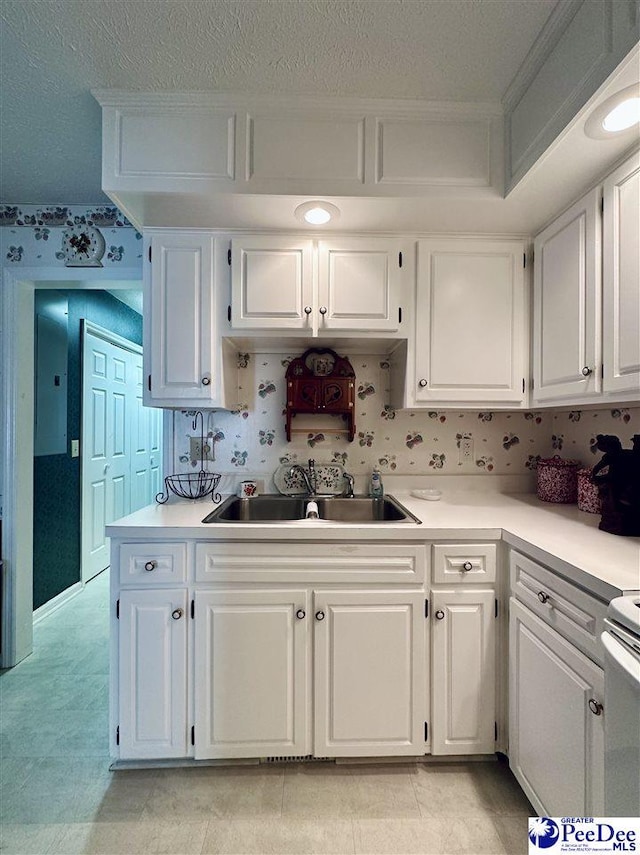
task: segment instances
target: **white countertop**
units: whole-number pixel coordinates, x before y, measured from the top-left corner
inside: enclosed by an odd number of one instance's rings
[[[374,524],[315,523],[310,522],[255,524],[238,523],[206,524],[201,521],[215,507],[209,499],[195,501],[171,500],[165,505],[150,505],[107,526],[109,537],[145,539],[274,540],[343,540],[372,541],[493,540],[502,539],[606,601],[627,592],[640,590],[640,538],[621,537],[598,530],[599,516],[579,511],[575,505],[557,505],[541,503],[534,494],[503,494],[494,492],[444,491],[441,501],[425,501],[411,496],[409,492],[394,490],[392,494],[422,521],[422,525],[402,523]]]

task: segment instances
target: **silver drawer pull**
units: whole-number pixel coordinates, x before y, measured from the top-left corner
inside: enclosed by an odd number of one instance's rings
[[[321,621],[325,619],[325,613],[321,610],[316,612],[315,616],[316,620]]]
[[[298,609],[296,612],[296,618],[299,620],[305,619],[306,613],[304,609]]]
[[[420,379],[418,385],[422,388],[426,387],[427,385],[427,380],[423,378],[424,379]]]
[[[471,561],[465,561],[462,565],[462,569],[467,572],[472,570],[473,566]]]
[[[591,375],[593,373],[591,368],[587,366],[584,366],[581,372],[583,376],[587,377]]]
[[[588,705],[592,713],[597,716],[601,715],[603,711],[603,704],[592,698],[588,700]]]
[[[537,595],[540,602],[544,604],[545,604],[549,601],[550,597],[550,595],[543,591],[539,591]]]
[[[435,619],[440,620],[444,619],[445,615],[445,614],[443,610],[437,610],[435,613]]]
[[[182,617],[184,613],[182,608],[176,608],[176,609],[172,611],[172,617],[174,620],[178,620]]]
[[[209,386],[211,383],[211,378],[207,376],[204,376],[202,379],[202,385],[207,386]]]
[[[145,562],[144,569],[147,571],[153,571],[157,566],[157,562],[152,560]]]
[[[323,306],[322,305],[319,309],[320,314],[323,316],[327,314],[327,307]]]
[[[304,307],[304,312],[306,315],[310,315],[312,312],[312,308],[311,306],[308,306]]]

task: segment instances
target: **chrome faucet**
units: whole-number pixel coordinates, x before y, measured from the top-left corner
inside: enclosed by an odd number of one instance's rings
[[[343,479],[347,481],[347,485],[343,494],[347,498],[354,498],[354,476],[349,473],[345,472],[343,474]]]
[[[293,464],[290,468],[288,473],[291,478],[295,474],[293,473],[299,472],[303,478],[306,490],[309,496],[315,495],[315,483],[312,482],[310,475],[304,467],[299,464]],[[315,476],[315,471],[313,474]]]
[[[317,495],[317,477],[315,467],[315,459],[309,459],[308,463],[309,481],[313,488],[312,495]]]

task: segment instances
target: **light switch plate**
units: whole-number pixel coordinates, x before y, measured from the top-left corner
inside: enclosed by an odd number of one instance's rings
[[[80,449],[80,443],[79,439],[71,439],[71,458],[75,458],[79,457]]]

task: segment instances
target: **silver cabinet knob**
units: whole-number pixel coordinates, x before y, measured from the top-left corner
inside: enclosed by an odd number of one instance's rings
[[[423,378],[419,380],[419,384],[418,385],[423,388],[427,386],[427,380]]]
[[[537,595],[540,602],[544,604],[547,603],[550,597],[548,594],[543,591],[539,591]]]
[[[172,617],[174,620],[178,620],[182,617],[184,613],[182,608],[176,608],[176,609],[172,611]]]
[[[304,308],[304,312],[306,315],[310,315],[312,312],[312,307],[308,306],[305,306]]]
[[[589,708],[592,713],[597,716],[601,715],[603,711],[603,705],[595,699],[591,698],[588,702]]]
[[[319,309],[320,314],[324,316],[327,312],[327,307],[323,306],[322,305]]]
[[[440,620],[444,619],[445,615],[445,614],[443,610],[437,610],[435,613],[435,619]]]
[[[157,562],[154,560],[150,560],[145,563],[144,567],[146,571],[153,571],[157,566]]]
[[[592,370],[590,367],[586,366],[582,368],[582,375],[586,377],[590,376],[592,374]]]
[[[204,376],[201,381],[203,386],[207,386],[211,384],[211,378],[207,376]]]
[[[296,617],[298,620],[302,620],[306,617],[306,613],[304,609],[298,609],[296,612]]]
[[[315,612],[315,616],[316,620],[321,621],[325,619],[325,614],[322,610]]]
[[[473,569],[473,565],[471,561],[464,561],[462,565],[462,569],[467,572],[472,570]]]

